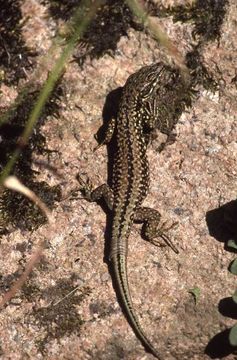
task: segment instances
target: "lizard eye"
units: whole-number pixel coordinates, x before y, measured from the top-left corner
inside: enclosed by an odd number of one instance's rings
[[[146,84],[146,86],[142,89],[141,93],[142,99],[142,101],[146,100],[152,93],[154,89],[154,88],[155,87],[150,84]]]

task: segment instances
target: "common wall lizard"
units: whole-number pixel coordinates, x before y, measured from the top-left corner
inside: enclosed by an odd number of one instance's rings
[[[110,259],[113,269],[115,282],[120,300],[127,318],[135,333],[146,349],[159,359],[161,356],[148,339],[141,327],[132,305],[127,276],[127,251],[130,229],[133,222],[143,222],[145,238],[155,244],[155,238],[160,237],[168,241],[164,233],[166,229],[160,225],[160,213],[154,209],[140,206],[147,194],[149,186],[149,168],[146,153],[147,147],[150,141],[152,132],[155,128],[168,135],[168,139],[171,139],[171,133],[185,105],[189,105],[189,95],[178,70],[173,69],[169,66],[162,63],[157,63],[142,68],[129,77],[122,90],[117,117],[110,120],[107,127],[103,143],[109,143],[113,136],[115,143],[115,150],[112,180],[112,188],[104,184],[93,190],[90,181],[80,183],[84,185],[82,190],[86,199],[90,201],[96,201],[103,197],[112,213],[113,218],[110,253]]]

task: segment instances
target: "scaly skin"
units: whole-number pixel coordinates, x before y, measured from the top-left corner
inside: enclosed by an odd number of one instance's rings
[[[103,143],[108,143],[114,137],[116,145],[113,168],[112,183],[112,190],[105,184],[92,191],[90,184],[84,187],[84,193],[86,198],[91,201],[96,201],[103,195],[112,212],[113,218],[110,258],[114,271],[114,276],[120,300],[128,320],[134,331],[146,349],[161,360],[161,356],[148,339],[141,327],[134,310],[130,294],[127,276],[127,254],[128,240],[131,226],[134,221],[144,222],[144,231],[147,239],[156,244],[155,238],[162,237],[167,241],[163,233],[166,229],[159,225],[160,217],[159,212],[153,209],[140,207],[142,202],[146,196],[149,186],[149,169],[146,152],[151,136],[152,131],[156,128],[168,135],[168,143],[172,138],[171,133],[183,109],[188,103],[188,96],[184,97],[185,87],[178,71],[173,69],[166,65],[159,63],[142,68],[129,77],[122,91],[117,119],[112,119],[109,123]]]

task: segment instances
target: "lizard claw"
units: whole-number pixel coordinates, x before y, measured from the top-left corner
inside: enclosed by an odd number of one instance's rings
[[[94,147],[93,152],[94,153],[101,147],[104,145],[104,142],[103,142],[99,144]]]
[[[179,253],[179,251],[176,246],[175,246],[171,240],[166,234],[166,232],[167,232],[173,228],[177,227],[178,223],[179,222],[175,222],[171,224],[171,225],[167,227],[167,222],[164,222],[159,229],[157,236],[163,239],[165,243],[163,246],[166,244],[167,245],[177,254]],[[152,239],[151,242],[155,245],[157,245],[162,246],[158,240],[154,239]]]
[[[104,145],[104,141],[103,141],[99,143],[99,139],[98,135],[96,133],[94,136],[95,139],[98,143],[94,148],[93,151],[93,153],[97,151],[100,147]]]
[[[89,178],[87,176],[85,181],[80,174],[79,175],[78,173],[76,177],[80,185],[81,186],[80,191],[82,194],[83,198],[89,201],[91,201],[91,196],[93,188],[93,186]]]

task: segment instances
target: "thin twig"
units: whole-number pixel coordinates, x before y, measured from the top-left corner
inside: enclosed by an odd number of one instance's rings
[[[23,273],[20,277],[10,289],[9,291],[4,294],[0,302],[0,309],[4,307],[6,303],[14,297],[18,290],[22,287],[24,283],[27,279],[32,270],[40,260],[42,256],[44,248],[46,243],[45,240],[40,240],[35,251],[26,265],[25,271]],[[36,204],[47,218],[50,226],[51,226],[51,233],[53,233],[54,225],[54,220],[49,209],[47,207],[37,195],[31,190],[25,186],[14,176],[11,176],[6,178],[3,185],[9,189],[16,191],[22,194],[27,197]]]

